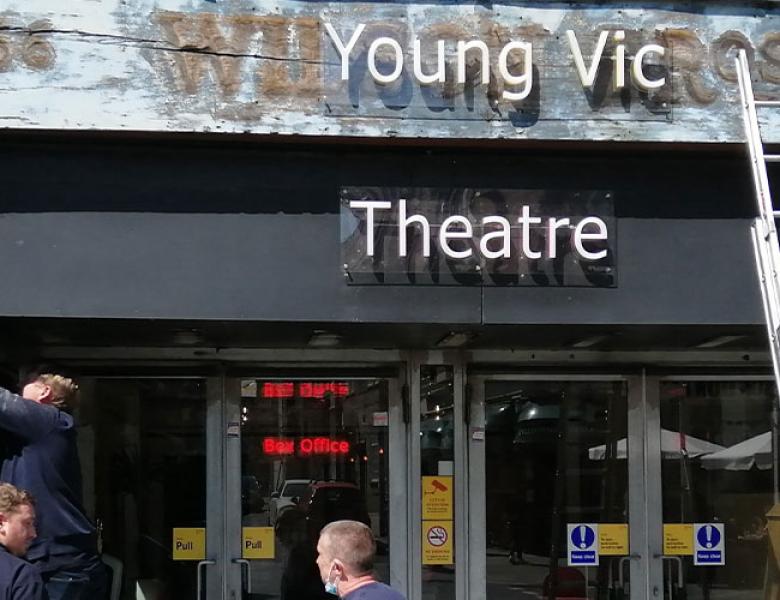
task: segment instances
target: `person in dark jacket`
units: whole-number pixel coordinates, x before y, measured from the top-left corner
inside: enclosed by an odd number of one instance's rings
[[[75,399],[78,387],[72,380],[54,372],[31,372],[21,385],[21,397],[0,387],[0,480],[29,491],[36,500],[38,511],[38,537],[30,547],[26,557],[39,569],[51,600],[101,599],[104,595],[107,577],[104,567],[97,554],[96,533],[82,506],[82,484],[74,420],[63,408]]]
[[[6,483],[0,483],[0,600],[49,600],[44,584],[37,569],[22,558],[26,553],[29,546],[36,537],[34,503],[30,494]]]

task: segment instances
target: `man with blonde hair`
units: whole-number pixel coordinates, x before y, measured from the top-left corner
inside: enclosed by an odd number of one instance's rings
[[[317,563],[326,591],[345,600],[405,600],[401,594],[383,583],[377,581],[373,572],[376,544],[372,531],[368,526],[358,521],[343,520],[330,523],[322,529],[317,546],[318,557]]]
[[[97,553],[95,528],[86,515],[82,505],[82,482],[74,418],[64,410],[75,401],[78,389],[75,382],[52,369],[41,368],[30,372],[20,381],[21,397],[0,387],[0,479],[28,491],[35,497],[38,510],[37,537],[28,550],[27,558],[39,569],[51,600],[99,599],[105,593],[106,573]]]
[[[29,546],[36,537],[34,503],[31,495],[7,483],[0,483],[0,598],[11,600],[47,600],[48,598],[41,576],[36,568],[23,559]]]

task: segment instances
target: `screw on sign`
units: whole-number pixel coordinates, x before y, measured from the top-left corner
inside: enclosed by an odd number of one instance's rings
[[[446,529],[438,526],[434,526],[429,529],[427,534],[427,538],[429,542],[432,546],[439,547],[444,545],[447,541],[448,537]]]

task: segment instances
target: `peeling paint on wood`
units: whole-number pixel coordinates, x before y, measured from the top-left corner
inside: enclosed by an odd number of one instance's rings
[[[383,2],[359,3],[227,0],[214,4],[176,0],[102,1],[10,0],[0,12],[0,127],[10,129],[87,129],[111,131],[216,132],[321,136],[559,140],[622,140],[676,142],[734,142],[743,139],[733,58],[736,47],[748,50],[757,98],[780,99],[780,9],[719,5],[694,13],[655,8],[578,4],[563,10],[560,5],[445,5]],[[588,62],[601,30],[624,31],[628,59],[644,44],[660,44],[667,54],[647,68],[667,83],[660,89],[645,92],[631,86],[616,91],[612,84],[615,41],[610,38],[592,91],[580,86],[565,31],[574,30]],[[507,41],[526,41],[533,45],[533,89],[523,101],[507,102],[495,58]],[[365,68],[369,46],[380,36],[398,40],[404,51],[403,75],[391,84],[378,84]],[[481,63],[469,55],[466,83],[455,83],[455,42],[473,39],[483,40],[490,49],[489,83],[481,84]],[[420,38],[425,71],[436,67],[435,43],[445,40],[448,78],[444,83],[419,84],[412,75],[412,40]],[[352,53],[350,81],[340,81],[341,57],[325,28],[327,22],[346,41],[360,22],[366,27]],[[780,111],[764,116],[766,140],[780,143]],[[393,69],[393,56],[385,45],[375,58],[380,69]]]

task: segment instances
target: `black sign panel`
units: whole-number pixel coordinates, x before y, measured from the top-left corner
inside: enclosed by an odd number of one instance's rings
[[[341,241],[343,270],[348,284],[425,285],[554,286],[617,287],[616,225],[612,193],[604,191],[474,189],[347,187],[341,190]]]

